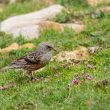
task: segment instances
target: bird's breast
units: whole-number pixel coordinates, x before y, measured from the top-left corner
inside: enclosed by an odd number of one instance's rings
[[[44,64],[35,64],[31,65],[28,67],[28,71],[34,71],[39,69],[45,66]]]
[[[52,55],[50,52],[45,54],[41,57],[41,63],[45,65],[49,63],[51,59]]]

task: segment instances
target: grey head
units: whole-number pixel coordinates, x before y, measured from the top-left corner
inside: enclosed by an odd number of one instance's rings
[[[51,52],[52,50],[57,51],[55,50],[53,45],[47,42],[43,42],[39,44],[37,50],[44,52]]]
[[[42,56],[40,60],[41,63],[44,64],[44,65],[49,63],[52,56],[52,55],[51,51],[54,50],[55,50],[52,44],[51,44],[47,42],[42,42],[44,43],[40,43],[38,46],[37,51],[38,51],[43,54],[42,55]]]

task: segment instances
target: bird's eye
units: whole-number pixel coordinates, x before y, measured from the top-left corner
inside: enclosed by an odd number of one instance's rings
[[[50,49],[53,47],[49,46],[47,47]]]

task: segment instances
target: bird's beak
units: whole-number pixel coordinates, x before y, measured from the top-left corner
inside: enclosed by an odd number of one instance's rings
[[[53,50],[56,52],[58,52],[57,49],[56,50],[53,46]]]
[[[57,52],[57,51],[54,47],[53,50]]]

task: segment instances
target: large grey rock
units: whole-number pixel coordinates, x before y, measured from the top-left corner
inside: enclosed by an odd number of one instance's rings
[[[11,17],[1,22],[1,31],[4,31],[5,32],[13,35],[13,37],[17,37],[21,35],[25,38],[28,39],[38,38],[41,32],[42,29],[44,31],[47,27],[47,29],[50,28],[61,31],[63,31],[65,27],[71,28],[72,29],[77,33],[82,32],[84,30],[84,26],[81,24],[76,24],[72,23],[68,24],[61,24],[54,22],[48,20],[51,20],[56,17],[56,15],[60,13],[63,9],[64,8],[60,5],[53,5],[49,7],[36,12],[31,13],[23,15],[19,15],[17,16]]]
[[[38,27],[38,23],[42,21],[50,19],[48,20],[50,20],[56,17],[56,15],[60,13],[62,11],[63,7],[60,5],[53,5],[51,6],[46,8],[39,11],[30,13],[29,14],[14,16],[15,17],[11,17],[7,19],[2,22],[1,23],[1,28],[0,30],[5,32],[13,34],[14,37],[21,35],[22,35],[26,38],[30,38],[31,39],[35,37],[38,37],[39,36]]]
[[[54,5],[49,7],[36,12],[31,13],[23,15],[19,15],[17,16],[11,17],[5,20],[1,23],[1,30],[6,31],[16,28],[23,27],[23,26],[32,25],[37,23],[42,20],[52,19],[56,17],[55,16],[61,12],[63,8],[62,6],[58,5]]]

